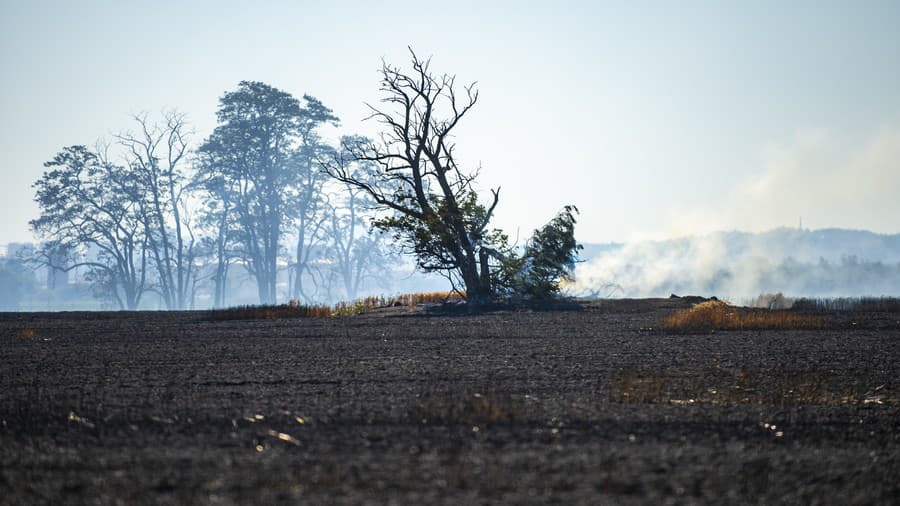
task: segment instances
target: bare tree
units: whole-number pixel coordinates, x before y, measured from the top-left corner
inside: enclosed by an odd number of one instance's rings
[[[386,128],[378,141],[356,140],[344,146],[350,158],[338,157],[326,165],[327,172],[336,179],[365,191],[376,203],[391,214],[376,221],[378,227],[393,234],[400,243],[416,255],[418,268],[442,273],[463,290],[469,300],[479,302],[489,300],[493,294],[490,258],[500,256],[500,249],[505,248],[506,238],[500,231],[490,230],[489,226],[499,199],[499,188],[491,191],[490,203],[482,206],[473,185],[479,171],[466,171],[457,165],[453,135],[460,122],[477,103],[478,93],[474,83],[457,89],[455,76],[432,74],[429,59],[419,59],[411,49],[412,71],[408,72],[384,63],[381,70],[382,108],[371,106],[371,116]],[[349,168],[351,161],[373,162],[379,169],[373,181],[359,178]]]
[[[187,165],[190,135],[184,115],[175,111],[164,112],[163,123],[150,122],[147,114],[136,115],[134,119],[138,126],[138,132],[126,132],[116,136],[120,144],[126,148],[126,159],[141,194],[136,196],[150,254],[155,267],[157,288],[168,309],[187,309],[191,304],[193,280],[196,274],[195,253],[196,240],[192,226],[188,195],[192,178]]]
[[[387,242],[383,233],[373,230],[369,223],[375,203],[367,192],[355,184],[339,183],[334,195],[335,205],[329,205],[328,220],[325,225],[325,234],[328,239],[329,278],[335,279],[342,289],[345,300],[353,300],[357,298],[360,291],[367,283],[375,282],[383,285],[387,284],[387,271],[391,268],[386,249]],[[357,180],[371,182],[376,169],[372,162],[362,162],[356,161],[346,166],[346,170]],[[350,145],[366,142],[364,138],[347,136],[341,139],[341,145]],[[350,153],[344,153],[343,158],[350,159]]]

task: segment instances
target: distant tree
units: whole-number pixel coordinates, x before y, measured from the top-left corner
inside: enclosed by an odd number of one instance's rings
[[[213,297],[212,306],[216,308],[225,307],[227,280],[231,263],[240,257],[234,249],[235,245],[236,228],[234,206],[230,199],[234,193],[227,186],[225,178],[204,162],[195,176],[195,183],[199,191],[197,195],[202,204],[198,207],[198,225],[201,229],[200,244],[198,254],[209,266],[206,273],[198,274],[198,278],[211,279],[213,283]]]
[[[36,192],[35,198],[41,213],[38,218],[30,221],[31,227],[44,242],[35,259],[51,268],[67,271],[81,267],[89,268],[86,278],[92,281],[98,294],[111,298],[123,309],[137,309],[144,294],[148,288],[148,238],[138,196],[142,195],[140,184],[125,167],[115,165],[109,162],[104,149],[97,153],[83,146],[71,146],[64,149],[44,165],[48,169],[33,186]],[[80,258],[65,261],[64,265],[57,265],[62,250]],[[74,255],[78,251],[84,252],[86,256]]]
[[[122,133],[116,136],[120,144],[126,148],[125,156],[130,170],[126,172],[134,181],[134,188],[138,191],[132,196],[137,205],[151,259],[156,271],[155,286],[168,309],[186,309],[191,306],[196,269],[197,239],[194,234],[189,196],[190,186],[193,176],[187,162],[190,134],[183,114],[173,111],[165,112],[162,123],[152,123],[146,114],[134,116],[139,131]]]
[[[203,167],[199,178],[207,194],[206,203],[217,202],[214,212],[206,217],[216,223],[217,287],[223,286],[228,263],[225,252],[230,250],[244,265],[256,281],[260,304],[276,303],[279,260],[282,256],[281,242],[292,226],[296,225],[297,241],[293,265],[297,276],[302,276],[305,261],[309,259],[308,248],[322,220],[319,203],[323,179],[315,162],[324,148],[316,133],[316,128],[325,123],[335,123],[338,119],[314,97],[304,96],[305,106],[288,93],[260,82],[242,81],[236,91],[226,93],[219,101],[218,127],[199,149]]]
[[[344,146],[349,158],[338,158],[327,165],[327,171],[337,180],[365,191],[378,205],[392,213],[375,221],[377,227],[391,234],[406,250],[415,254],[420,270],[442,273],[472,301],[486,301],[492,297],[490,257],[506,244],[501,232],[488,228],[499,199],[499,189],[492,190],[489,204],[481,205],[473,185],[478,172],[467,172],[457,165],[453,135],[455,129],[477,102],[478,93],[473,84],[463,87],[461,96],[454,76],[431,74],[429,60],[419,59],[411,50],[413,71],[409,73],[385,63],[381,70],[381,87],[385,109],[372,107],[372,117],[384,125],[386,130],[377,142],[358,138]],[[350,170],[350,161],[371,162],[379,168],[373,179],[361,179]]]
[[[295,244],[292,265],[291,296],[296,300],[314,301],[312,295],[304,284],[304,279],[309,278],[314,279],[312,267],[317,251],[321,252],[324,239],[323,228],[329,217],[329,208],[324,188],[328,176],[320,168],[321,161],[331,156],[334,150],[323,142],[318,133],[318,128],[326,124],[337,125],[338,119],[329,108],[325,107],[318,99],[308,95],[303,95],[304,104],[298,130],[298,143],[295,156],[297,171],[296,178],[289,201],[290,216],[295,225]]]
[[[391,268],[385,235],[379,231],[372,230],[370,223],[375,203],[367,192],[358,186],[346,183],[339,183],[337,190],[333,193],[334,205],[329,205],[329,218],[325,226],[325,235],[328,240],[328,276],[336,280],[341,289],[345,300],[353,300],[357,298],[361,289],[368,283],[375,282],[383,285],[387,284],[386,274]],[[345,166],[345,170],[356,179],[362,181],[371,181],[375,174],[375,164],[365,161],[352,161]],[[366,138],[346,136],[342,138],[341,145],[353,145],[368,142]],[[349,152],[342,155],[347,160],[352,159]]]
[[[245,264],[251,275],[256,279],[260,303],[275,303],[279,246],[287,211],[286,190],[295,171],[291,165],[295,162],[290,148],[297,131],[301,113],[298,101],[290,95],[263,83],[242,81],[236,91],[226,93],[220,100],[220,107],[217,114],[219,125],[200,149],[206,168],[207,178],[217,184],[206,186],[209,191],[217,192],[218,201],[227,203],[229,213],[233,213],[233,225],[229,239],[235,242],[235,252]]]

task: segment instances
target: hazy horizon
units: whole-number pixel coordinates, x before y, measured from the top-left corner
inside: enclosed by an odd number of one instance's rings
[[[900,86],[900,4],[824,2],[729,4],[708,2],[630,4],[570,2],[554,7],[503,3],[488,5],[460,1],[453,10],[399,3],[373,7],[360,2],[340,2],[326,6],[275,1],[251,8],[228,2],[161,3],[153,6],[98,2],[80,6],[65,2],[3,3],[1,61],[8,77],[2,82],[2,125],[4,219],[0,225],[0,242],[32,241],[26,222],[38,214],[30,185],[43,173],[42,164],[66,145],[87,144],[132,126],[128,114],[174,107],[189,115],[198,143],[213,130],[217,100],[241,80],[260,80],[301,97],[305,92],[320,99],[342,119],[341,127],[325,134],[372,133],[376,125],[362,122],[366,103],[379,100],[377,70],[382,59],[401,66],[408,64],[407,44],[432,59],[435,71],[456,74],[461,82],[478,81],[482,98],[457,137],[459,156],[468,167],[483,166],[480,188],[502,187],[496,225],[524,237],[569,202],[582,210],[576,232],[580,240],[593,243],[682,236],[727,229],[758,231],[802,223],[809,228],[842,227],[893,233],[899,232]]]

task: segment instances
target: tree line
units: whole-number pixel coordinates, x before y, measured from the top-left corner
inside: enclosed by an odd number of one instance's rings
[[[168,309],[192,308],[199,285],[210,284],[214,307],[226,305],[226,282],[233,265],[240,264],[255,282],[260,304],[276,304],[278,272],[288,270],[289,296],[308,303],[325,297],[324,291],[340,285],[341,296],[353,299],[366,277],[379,275],[386,260],[382,235],[368,232],[369,201],[355,190],[329,180],[318,164],[336,150],[321,140],[318,131],[324,124],[338,125],[338,118],[316,98],[306,95],[302,100],[265,83],[244,81],[220,99],[215,131],[197,146],[184,114],[172,110],[155,119],[146,114],[134,116],[134,129],[115,135],[112,140],[92,148],[82,145],[65,147],[45,164],[46,172],[33,184],[41,214],[29,224],[42,240],[36,261],[55,270],[85,269],[97,296],[112,299],[121,309],[137,309],[146,293],[156,293]],[[355,164],[358,172],[369,170],[364,164]]]
[[[456,290],[478,304],[501,297],[546,297],[558,294],[560,281],[568,277],[580,247],[574,240],[575,208],[568,205],[521,247],[509,243],[508,235],[490,225],[501,194],[498,187],[484,203],[474,187],[478,172],[465,170],[456,163],[454,131],[479,100],[474,84],[458,88],[454,75],[433,75],[429,63],[412,52],[412,71],[384,64],[381,70],[382,107],[371,106],[372,118],[384,127],[379,139],[345,135],[335,147],[322,140],[319,132],[325,125],[339,126],[339,118],[319,100],[306,94],[300,99],[265,83],[245,81],[220,97],[215,130],[197,145],[184,115],[172,110],[155,119],[146,114],[134,116],[134,128],[92,148],[81,145],[65,147],[45,164],[46,172],[33,184],[41,215],[29,223],[42,242],[35,261],[57,271],[84,268],[97,296],[111,299],[122,309],[138,309],[145,294],[156,293],[168,309],[193,308],[198,286],[211,287],[213,307],[226,306],[229,273],[239,265],[254,282],[260,305],[278,303],[280,274],[287,274],[287,294],[298,301],[313,302],[327,293],[353,300],[366,280],[384,274],[396,256],[385,254],[390,246],[412,254],[420,271],[442,273]]]

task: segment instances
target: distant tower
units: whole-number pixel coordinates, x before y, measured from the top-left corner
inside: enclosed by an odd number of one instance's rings
[[[802,217],[802,215],[799,219],[799,230],[801,231],[803,230]]]

